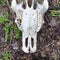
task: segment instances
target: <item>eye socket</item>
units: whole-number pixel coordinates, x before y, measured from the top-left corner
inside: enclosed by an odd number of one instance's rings
[[[30,8],[32,4],[32,0],[28,0],[28,5]]]
[[[24,10],[25,8],[26,10],[26,3],[24,2],[22,6]]]
[[[36,9],[37,7],[37,3],[34,3],[33,8]]]

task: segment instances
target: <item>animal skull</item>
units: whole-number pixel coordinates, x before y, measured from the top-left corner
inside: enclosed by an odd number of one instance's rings
[[[44,13],[47,11],[48,7],[48,2],[49,1],[45,0],[44,1],[42,5],[40,4],[35,0],[30,0],[32,2],[30,6],[28,3],[29,3],[29,0],[24,0],[24,1],[18,4],[17,4],[16,0],[12,0],[11,5],[12,10],[16,13],[16,17],[15,22],[20,30],[22,31],[22,50],[26,53],[30,53],[28,52],[32,53],[36,52],[37,48],[37,32],[41,29],[41,25],[42,26],[44,22],[43,17]]]

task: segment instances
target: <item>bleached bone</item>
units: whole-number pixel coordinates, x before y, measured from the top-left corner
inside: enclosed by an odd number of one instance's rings
[[[25,53],[29,53],[30,52],[30,53],[33,53],[36,52],[37,49],[37,32],[40,30],[44,22],[43,16],[45,12],[47,11],[48,8],[48,1],[47,0],[44,0],[43,4],[42,5],[37,2],[37,0],[32,0],[32,4],[31,7],[28,6],[28,0],[25,0],[23,2],[18,4],[16,3],[16,0],[12,0],[11,6],[12,10],[16,13],[16,19],[15,19],[15,22],[17,24],[18,27],[22,31],[22,49]],[[34,9],[34,3],[36,3],[37,5],[36,9]],[[23,8],[23,4],[25,4]],[[29,41],[26,43],[26,41]],[[32,42],[34,43],[32,44]],[[27,43],[27,46],[26,46]],[[24,8],[25,7],[25,8]],[[33,45],[33,46],[32,46]]]
[[[41,26],[42,26],[44,22],[42,14],[39,8],[37,9],[37,13],[38,25],[37,31],[38,33],[41,28]]]
[[[16,9],[17,4],[16,0],[12,0],[11,5],[12,10],[15,11],[15,7]]]
[[[38,6],[36,7],[39,8],[43,16],[44,14],[48,9],[49,5],[48,0],[44,0],[43,4],[41,4],[37,3]]]
[[[31,5],[31,8],[28,7],[28,4],[26,4],[26,9],[24,11],[26,12],[23,13],[23,17],[22,18],[23,35],[24,37],[22,37],[24,39],[22,40],[23,42],[22,42],[23,45],[22,47],[23,49],[23,51],[27,53],[26,50],[29,52],[29,48],[30,48],[30,53],[32,53],[36,51],[36,38],[37,36],[34,36],[37,35],[36,31],[37,32],[36,29],[37,29],[37,23],[36,23],[37,22],[37,19],[36,19],[37,15],[35,14],[36,13],[36,10],[33,9]],[[28,49],[24,49],[25,46],[24,44],[25,44],[24,42],[28,36]],[[34,41],[34,45],[33,48],[31,47],[31,38],[33,38]],[[26,20],[25,18],[27,18]],[[36,20],[34,20],[35,18]],[[27,3],[27,1],[26,2]],[[24,35],[26,35],[24,36]],[[25,37],[26,36],[26,37]]]

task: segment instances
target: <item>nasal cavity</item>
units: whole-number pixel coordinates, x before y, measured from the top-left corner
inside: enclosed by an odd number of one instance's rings
[[[32,5],[32,0],[28,0],[28,6],[31,7]]]
[[[28,45],[28,38],[26,38],[25,42],[26,48]]]
[[[34,44],[34,40],[35,39],[31,38],[31,43],[33,49]]]

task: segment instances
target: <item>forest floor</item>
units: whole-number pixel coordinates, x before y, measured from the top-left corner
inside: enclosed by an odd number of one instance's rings
[[[22,51],[22,45],[21,34],[21,30],[20,32],[16,25],[14,21],[15,17],[15,13],[8,7],[10,6],[7,6],[5,0],[3,3],[1,0],[0,5],[0,60],[60,60],[60,9],[56,10],[51,9],[54,7],[54,8],[59,7],[60,7],[60,0],[50,0],[49,3],[49,8],[52,8],[46,12],[44,16],[45,23],[43,25],[41,29],[38,33],[37,36],[38,36],[37,39],[37,51],[35,53],[31,54],[29,54],[31,53],[27,54]]]

